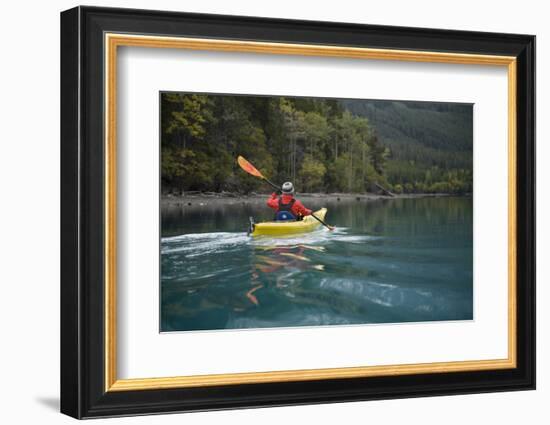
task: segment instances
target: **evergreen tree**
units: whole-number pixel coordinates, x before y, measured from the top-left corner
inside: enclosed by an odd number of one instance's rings
[[[161,170],[163,191],[269,191],[260,180],[251,178],[237,167],[235,158],[242,154],[275,181],[293,180],[301,191],[366,192],[378,183],[398,193],[431,192],[470,193],[473,187],[472,158],[472,106],[421,102],[372,101],[341,101],[336,99],[211,95],[164,93],[161,97]]]

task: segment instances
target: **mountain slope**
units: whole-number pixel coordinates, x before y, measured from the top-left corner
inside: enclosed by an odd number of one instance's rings
[[[436,166],[447,169],[472,169],[473,129],[473,106],[469,104],[405,101],[355,100],[341,100],[342,106],[355,115],[368,118],[376,130],[381,142],[391,150],[391,159],[401,161],[410,161],[427,167]]]

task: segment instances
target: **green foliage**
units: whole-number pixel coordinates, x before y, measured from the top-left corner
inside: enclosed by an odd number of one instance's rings
[[[319,191],[323,190],[324,182],[324,177],[326,173],[326,168],[324,164],[320,161],[316,160],[310,155],[306,155],[303,162],[300,174],[300,178],[303,183],[302,185],[306,191],[311,192]]]
[[[183,96],[179,94],[167,93],[162,96],[165,103],[164,113],[168,115],[167,119],[162,123],[165,124],[164,130],[169,134],[177,132],[181,132],[191,137],[199,138],[205,135],[205,124],[213,118],[209,111],[210,102],[208,96],[204,95],[191,95]]]
[[[350,172],[348,168],[348,162],[349,164],[348,156],[345,154],[337,158],[329,164],[328,171],[328,175],[329,191],[340,192],[347,191],[350,177]]]
[[[472,191],[471,134],[467,137],[471,120],[471,110],[462,105],[381,101],[342,101],[334,99],[208,95],[164,93],[161,98],[161,170],[163,191],[233,191],[248,192],[269,190],[262,181],[246,174],[236,165],[236,156],[243,155],[272,180],[278,182],[293,180],[301,191],[363,192],[371,190],[376,182],[398,193],[432,192],[465,193]]]

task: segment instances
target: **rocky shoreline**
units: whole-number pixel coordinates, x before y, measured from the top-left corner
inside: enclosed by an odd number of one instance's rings
[[[163,195],[161,198],[161,207],[177,206],[181,207],[188,206],[225,205],[248,204],[258,204],[265,203],[270,194],[261,194],[255,193],[247,195],[237,194],[227,192],[217,193],[210,192],[208,193],[196,193],[181,195]],[[296,197],[306,204],[308,203],[331,202],[345,202],[349,201],[364,202],[386,200],[431,197],[438,197],[457,196],[455,195],[441,193],[431,194],[395,194],[394,196],[382,195],[371,193],[356,194],[344,193],[298,193]]]

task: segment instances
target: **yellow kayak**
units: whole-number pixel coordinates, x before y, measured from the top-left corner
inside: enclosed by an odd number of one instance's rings
[[[321,226],[321,223],[311,216],[306,216],[302,221],[275,221],[256,223],[252,225],[252,229],[251,236],[255,237],[258,236],[284,236],[309,232],[314,230]],[[327,212],[327,208],[323,208],[314,212],[315,216],[324,221]]]

